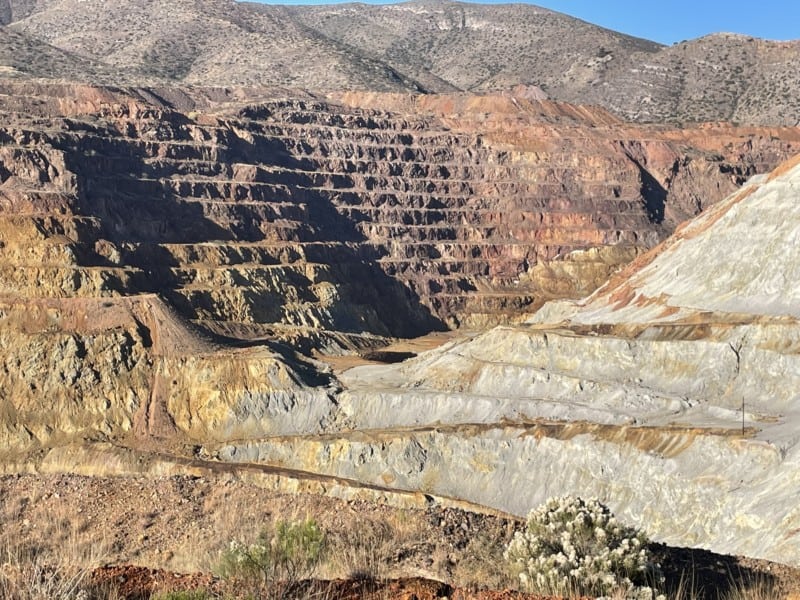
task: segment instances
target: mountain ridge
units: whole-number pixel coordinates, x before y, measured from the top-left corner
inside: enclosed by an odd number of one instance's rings
[[[368,91],[431,93],[504,91],[518,85],[538,86],[553,100],[602,106],[623,119],[644,122],[685,122],[730,121],[756,125],[797,125],[800,121],[800,85],[792,68],[800,58],[800,41],[775,42],[737,34],[713,34],[669,46],[619,33],[551,10],[528,4],[483,5],[442,0],[383,5],[350,4],[301,6],[271,5],[226,0],[180,1],[166,4],[150,0],[135,0],[122,8],[106,0],[5,0],[0,3],[0,22],[16,33],[104,67],[112,73],[111,78],[99,76],[96,69],[74,67],[64,76],[90,83],[212,85],[268,85],[320,91]],[[56,77],[64,69],[38,67],[32,58],[28,64],[12,64],[14,45],[0,63],[17,68],[19,77]]]

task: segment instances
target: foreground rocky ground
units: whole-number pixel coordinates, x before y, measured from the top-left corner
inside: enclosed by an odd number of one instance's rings
[[[212,577],[221,552],[233,539],[252,541],[260,529],[270,527],[277,521],[312,517],[328,535],[330,554],[317,576],[332,583],[318,583],[326,598],[486,598],[530,598],[517,593],[497,591],[516,586],[503,567],[502,553],[520,520],[431,505],[425,508],[401,508],[388,504],[311,495],[276,493],[233,477],[205,478],[186,476],[159,477],[87,477],[63,475],[8,475],[0,478],[0,546],[9,549],[34,549],[47,561],[60,565],[82,566],[93,572],[91,580],[100,588],[114,587],[125,598],[149,598],[151,593],[173,589],[205,588],[224,592],[225,582]],[[800,570],[764,561],[718,555],[701,550],[660,547],[656,550],[670,586],[677,586],[683,578],[691,577],[697,593],[723,596],[744,581],[770,585],[775,598],[800,594]]]

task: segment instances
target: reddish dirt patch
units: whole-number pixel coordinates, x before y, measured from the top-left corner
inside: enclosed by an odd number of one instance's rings
[[[333,597],[342,600],[382,600],[389,598],[400,600],[434,600],[440,598],[448,598],[452,600],[554,600],[549,597],[527,594],[508,590],[502,591],[470,591],[452,587],[444,583],[420,578],[404,578],[385,582],[372,582],[344,581],[332,582],[334,592]]]
[[[455,600],[559,600],[553,597],[526,594],[509,590],[499,591],[470,591],[456,588],[441,582],[420,578],[404,578],[395,580],[379,581],[366,579],[360,580],[308,581],[304,586],[309,595],[335,600],[433,600],[444,598]],[[149,600],[153,594],[166,591],[203,589],[215,594],[237,597],[237,590],[227,589],[225,583],[203,574],[178,574],[160,570],[131,566],[101,567],[92,573],[92,583],[97,587],[115,592],[121,600]]]
[[[163,570],[132,566],[109,566],[98,568],[92,574],[91,579],[92,585],[102,589],[114,590],[120,598],[127,600],[149,600],[151,596],[160,592],[176,590],[192,590],[197,589],[218,590],[220,586],[211,576],[200,574],[178,574]]]

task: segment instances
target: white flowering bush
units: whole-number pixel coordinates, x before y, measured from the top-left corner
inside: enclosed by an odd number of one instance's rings
[[[221,554],[217,570],[220,576],[236,583],[256,597],[266,594],[271,598],[281,599],[294,597],[299,591],[301,582],[311,577],[322,559],[325,546],[325,535],[314,520],[308,519],[304,521],[290,522],[281,521],[276,526],[274,532],[262,531],[256,541],[249,545],[236,541],[231,542],[229,548]]]
[[[649,585],[663,583],[658,565],[651,558],[646,537],[638,530],[621,524],[606,506],[595,499],[585,500],[576,497],[550,498],[543,506],[530,512],[525,529],[516,533],[503,555],[514,572],[518,573],[522,587],[528,591],[558,595],[580,594],[598,596],[612,595],[620,597],[651,600],[656,594]]]

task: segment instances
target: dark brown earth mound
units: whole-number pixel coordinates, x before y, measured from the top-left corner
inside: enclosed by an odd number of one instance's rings
[[[322,598],[330,600],[434,600],[444,598],[456,600],[557,600],[557,598],[508,590],[500,591],[472,591],[456,588],[442,582],[419,578],[403,578],[379,581],[372,579],[313,581],[304,581],[299,584],[295,597]],[[220,595],[225,598],[248,598],[247,594],[238,594],[235,588],[202,574],[187,575],[133,566],[100,567],[91,573],[91,586],[102,591],[110,590],[122,600],[149,600],[155,596],[173,591],[193,591]]]

